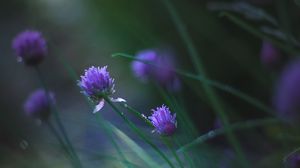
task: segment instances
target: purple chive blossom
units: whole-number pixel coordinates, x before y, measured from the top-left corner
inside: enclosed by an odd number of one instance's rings
[[[178,78],[174,70],[175,68],[174,62],[169,55],[165,54],[167,53],[160,52],[156,50],[146,50],[139,52],[136,57],[140,61],[133,61],[132,65],[132,69],[136,77],[143,81],[147,81],[151,80],[156,82],[162,86],[174,91],[178,90],[180,87],[180,83]],[[144,61],[146,62],[141,62]]]
[[[33,66],[39,64],[44,58],[47,54],[47,47],[46,42],[41,33],[40,32],[28,30],[29,31],[26,31],[22,32],[15,37],[12,44],[12,47],[16,54],[18,58],[18,60],[22,61],[27,65]]]
[[[24,110],[28,116],[29,116],[40,119],[42,121],[43,121],[47,120],[50,114],[50,107],[51,103],[49,102],[51,101],[53,103],[55,102],[54,95],[52,92],[49,92],[49,98],[47,95],[45,91],[46,90],[39,89],[30,94],[26,101],[24,105]],[[49,100],[50,98],[50,101]]]
[[[114,79],[110,77],[110,75],[108,71],[107,70],[107,66],[105,66],[101,68],[93,66],[86,70],[85,69],[85,73],[82,77],[81,75],[81,80],[77,84],[81,87],[82,91],[89,99],[98,104],[95,109],[94,113],[99,111],[104,105],[104,97],[108,97],[112,100],[110,101],[119,102],[124,102],[125,100],[120,98],[114,99],[109,97],[115,92],[114,87]]]
[[[264,41],[262,45],[261,54],[261,61],[264,66],[270,69],[272,69],[276,68],[279,64],[282,56],[281,55],[281,51],[280,53],[279,49],[275,48],[270,42]]]
[[[176,114],[172,115],[169,109],[169,108],[164,105],[162,105],[162,106],[152,110],[153,112],[153,114],[149,117],[148,117],[155,128],[154,132],[155,131],[161,135],[168,136],[169,136],[173,135],[177,127]]]
[[[296,61],[288,65],[287,66],[282,73],[277,84],[277,85],[274,97],[273,96],[273,101],[275,108],[278,112],[279,116],[288,121],[292,122],[297,121],[300,117],[300,64],[300,60],[296,60]]]
[[[285,166],[288,168],[299,168],[300,166],[300,155],[299,153],[295,153],[291,155],[286,159]]]

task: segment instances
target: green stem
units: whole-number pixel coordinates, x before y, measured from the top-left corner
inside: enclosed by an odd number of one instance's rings
[[[123,105],[124,107],[125,108],[131,113],[133,114],[144,121],[145,121],[145,122],[148,126],[153,127],[152,123],[146,118],[147,117],[143,115],[138,111],[132,107],[127,104],[124,103]]]
[[[165,144],[172,153],[172,154],[175,158],[177,162],[181,168],[184,168],[184,166],[175,150],[174,150],[171,140],[167,137],[162,137],[162,139]]]
[[[147,143],[164,159],[169,165],[171,168],[175,168],[173,164],[172,163],[162,151],[143,134],[128,118],[127,120],[127,117],[108,99],[110,98],[104,97],[105,100],[113,109],[128,125],[133,131],[137,134]]]
[[[153,127],[152,123],[146,118],[145,119],[145,115],[144,117],[140,112],[136,110],[132,107],[127,104],[123,103],[125,104],[123,104],[126,109],[133,114],[144,121],[145,121],[146,124],[152,127]],[[186,153],[184,153],[185,158],[189,161],[190,167],[193,167],[191,166],[192,164],[192,163],[191,159],[187,156],[186,157]],[[175,150],[171,151],[174,152],[174,151]]]
[[[37,74],[42,86],[44,89],[46,93],[49,104],[50,102],[51,109],[54,115],[55,120],[59,128],[59,129],[62,133],[63,137],[65,140],[68,147],[70,151],[73,155],[75,159],[76,163],[77,161],[76,167],[81,168],[82,168],[82,165],[80,160],[76,152],[75,151],[73,146],[69,139],[64,127],[62,123],[58,112],[55,106],[50,99],[49,91],[47,86],[44,80],[41,72],[38,66],[36,66],[35,69],[37,73]]]
[[[270,118],[268,119],[259,119],[242,122],[236,123],[229,126],[229,129],[232,131],[236,131],[241,130],[250,129],[261,126],[273,124],[280,123],[280,121],[276,119]],[[200,136],[191,142],[181,147],[176,151],[178,152],[184,152],[190,149],[196,145],[198,145],[223,134],[226,133],[226,129],[224,128],[221,128],[213,130],[205,134]]]
[[[202,85],[204,91],[210,102],[212,107],[223,123],[227,133],[226,136],[228,140],[229,141],[236,152],[238,156],[241,166],[246,167],[250,167],[250,165],[245,156],[241,148],[240,144],[235,136],[228,127],[229,123],[228,118],[222,106],[220,99],[215,92],[208,84],[204,83]],[[175,8],[172,3],[168,0],[163,0],[163,2],[167,9],[174,23],[176,28],[184,43],[189,53],[189,55],[196,70],[198,75],[202,74],[205,78],[206,74],[205,71],[204,66],[203,66],[198,53],[188,33],[184,24],[177,13],[176,9]]]
[[[116,149],[121,158],[125,158],[122,152],[114,138],[112,136],[111,130],[104,122],[103,124],[104,120],[99,114],[97,118],[96,116],[97,121],[99,124],[103,129],[108,136],[111,142]],[[78,78],[79,78],[74,69],[63,57],[58,57],[59,60],[68,73],[68,74],[75,83],[76,83]],[[86,101],[89,106],[89,107],[93,108],[94,105],[90,102],[86,96],[84,96],[85,101]]]
[[[114,139],[113,135],[112,137],[111,128],[104,123],[104,119],[102,118],[101,114],[97,113],[96,115],[96,119],[100,126],[102,127],[106,134],[107,135],[110,137],[108,138],[112,140],[111,142],[114,147],[117,151],[121,158],[121,160],[123,160],[127,162],[129,162],[124,155],[119,146],[115,140],[112,139]],[[129,168],[131,167],[130,164],[127,164],[125,165]]]
[[[295,149],[284,157],[283,160],[284,164],[285,163],[288,161],[289,157],[290,157],[297,152],[300,151],[300,148],[297,148]]]
[[[194,165],[194,159],[193,161],[189,155],[189,153],[185,152],[183,152],[184,159],[188,162],[190,168],[198,167]],[[177,146],[181,146],[181,144],[177,141],[179,140],[175,140],[175,142]],[[176,153],[178,152],[176,151],[175,151]]]
[[[223,91],[231,94],[245,101],[250,104],[267,113],[274,115],[274,114],[273,110],[265,105],[255,98],[248,95],[228,85],[217,82],[218,81],[211,80],[208,78],[202,75],[197,75],[181,70],[177,69],[173,69],[173,71],[177,73],[177,74],[187,78],[192,79],[199,81]],[[112,57],[116,57],[118,56],[123,57],[128,59],[133,60],[139,61],[153,66],[157,66],[159,65],[152,64],[146,61],[139,59],[136,58],[130,55],[122,53],[116,53],[112,55]]]
[[[50,121],[47,121],[45,122],[49,129],[58,141],[63,149],[65,153],[66,153],[70,160],[73,165],[74,163],[73,164],[72,152],[71,154],[69,150],[68,149],[68,148],[61,137],[60,136],[56,129],[55,128],[51,123]]]
[[[176,97],[171,94],[170,94],[166,91],[157,85],[156,86],[156,87],[159,92],[163,98],[171,108],[175,110],[176,114],[181,121],[182,121],[182,127],[186,133],[187,133],[191,136],[189,137],[195,137],[197,134],[197,132],[195,128],[193,123],[191,121],[189,117],[186,113],[187,112],[183,110],[183,106],[177,101]]]
[[[278,41],[273,38],[266,35],[262,32],[257,30],[256,29],[245,22],[231,14],[226,12],[223,12],[219,15],[222,17],[227,17],[230,21],[234,23],[240,27],[244,29],[255,36],[266,40],[271,42],[277,47],[291,54],[297,54],[300,52],[299,49],[293,48],[295,47],[290,47],[289,44],[283,43],[285,42]]]

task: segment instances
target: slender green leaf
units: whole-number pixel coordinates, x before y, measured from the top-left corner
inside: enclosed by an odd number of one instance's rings
[[[230,130],[235,131],[247,129],[250,129],[261,126],[273,124],[280,123],[280,121],[276,119],[272,118],[267,118],[269,119],[259,119],[242,122],[231,124],[229,127]],[[205,142],[218,136],[225,134],[226,132],[225,128],[220,128],[218,129],[212,130],[205,134],[200,136],[191,142],[181,147],[176,151],[179,152],[183,152],[188,150],[194,147],[195,146]]]
[[[295,47],[290,47],[289,45],[284,43],[285,42],[278,41],[273,38],[266,35],[253,27],[247,23],[231,14],[227,12],[223,12],[219,15],[222,17],[225,17],[229,19],[229,20],[250,33],[261,39],[267,40],[271,42],[276,46],[287,52],[292,54],[296,54],[300,52],[299,49],[293,48]]]
[[[202,82],[204,82],[218,89],[231,94],[245,101],[263,111],[270,114],[274,114],[273,110],[265,105],[255,98],[252,97],[228,85],[226,85],[216,81],[208,79],[201,75],[196,75],[182,70],[174,69],[175,72],[180,75],[188,78]],[[153,66],[158,66],[148,62],[138,59],[130,55],[122,53],[116,53],[111,56],[116,57],[123,57],[128,59],[142,62]]]
[[[159,165],[149,156],[145,150],[144,150],[136,143],[129,137],[128,136],[113,125],[109,123],[107,123],[112,129],[115,134],[119,137],[119,139],[123,141],[129,148],[131,150],[134,152],[135,152],[136,156],[142,159],[148,167],[159,167]]]

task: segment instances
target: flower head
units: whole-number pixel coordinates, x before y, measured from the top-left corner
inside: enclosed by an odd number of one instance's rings
[[[22,32],[15,37],[12,44],[12,47],[17,55],[19,60],[24,61],[25,64],[33,66],[39,64],[44,58],[47,54],[47,47],[45,39],[43,37],[40,32],[28,30],[29,31],[26,31]]]
[[[277,84],[277,85],[273,101],[275,108],[278,112],[280,116],[286,120],[294,122],[300,118],[300,64],[300,60],[298,60],[288,65],[287,66],[282,73]]]
[[[275,48],[270,42],[264,41],[262,45],[261,54],[261,61],[264,66],[271,69],[276,68],[279,64],[282,56],[281,55],[281,51],[280,53],[279,49]]]
[[[152,72],[154,68],[152,64],[154,64],[157,58],[156,52],[152,50],[144,50],[146,51],[142,51],[137,54],[137,59],[142,60],[140,61],[136,61],[132,62],[132,69],[135,75],[135,76],[144,81],[149,80],[150,77],[151,79]],[[143,62],[141,61],[145,61],[145,63]],[[147,64],[148,63],[150,64]]]
[[[165,136],[169,136],[173,135],[177,127],[176,114],[172,115],[169,109],[169,108],[164,105],[162,105],[162,106],[152,110],[153,112],[153,114],[149,117],[148,117],[155,128],[155,131],[160,134]]]
[[[55,102],[54,95],[52,92],[49,92],[49,98],[48,97],[46,92],[44,91],[46,90],[39,89],[30,94],[26,101],[24,105],[24,111],[25,111],[27,115],[32,117],[37,118],[43,121],[47,120],[50,114],[50,107],[51,103],[49,102],[51,101],[53,103]],[[49,101],[48,99],[49,99],[51,100]]]
[[[118,102],[125,102],[125,100],[121,98],[114,99],[110,97],[115,91],[114,88],[114,79],[110,77],[110,75],[108,71],[107,70],[107,66],[101,67],[95,67],[93,66],[86,70],[85,69],[85,73],[82,77],[81,75],[81,79],[78,83],[79,87],[83,90],[82,91],[89,99],[98,104],[95,109],[94,113],[100,110],[104,105],[104,97],[109,97],[111,101]]]
[[[103,98],[104,95],[107,96],[111,95],[115,92],[114,87],[114,79],[112,79],[107,71],[107,66],[105,66],[101,68],[93,66],[86,70],[85,69],[85,73],[82,77],[81,75],[81,80],[78,84],[81,88],[82,89],[84,94],[94,101],[97,101]]]
[[[143,81],[146,81],[151,80],[156,82],[162,86],[174,91],[174,90],[178,90],[180,87],[180,83],[178,78],[174,70],[175,69],[174,62],[169,55],[164,52],[159,51],[155,50],[145,50],[138,53],[137,56],[138,61],[133,61],[132,65],[132,69],[136,77]]]

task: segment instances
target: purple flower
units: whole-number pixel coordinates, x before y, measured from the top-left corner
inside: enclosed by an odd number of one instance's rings
[[[146,50],[139,52],[136,57],[137,57],[138,61],[133,61],[132,65],[132,69],[136,77],[143,81],[147,81],[151,80],[156,82],[160,85],[174,91],[178,90],[180,87],[180,83],[178,78],[174,70],[175,69],[174,62],[169,55],[163,52],[160,52],[156,50]]]
[[[85,74],[81,77],[81,81],[78,82],[78,85],[81,87],[82,91],[89,99],[98,104],[95,109],[94,113],[100,110],[104,105],[104,97],[108,97],[111,99],[109,100],[116,102],[123,102],[126,100],[119,98],[115,99],[111,98],[110,97],[115,91],[114,88],[114,79],[110,77],[109,72],[105,69],[107,69],[107,65],[101,68],[93,66],[86,70],[85,69]]]
[[[300,64],[300,60],[296,60],[296,61],[288,65],[283,71],[277,84],[277,86],[273,100],[274,105],[279,114],[279,116],[286,120],[294,122],[295,121],[299,119],[300,115]]]
[[[285,166],[288,168],[299,168],[300,166],[300,155],[299,153],[295,153],[291,155],[287,158],[287,159],[285,163]]]
[[[19,60],[24,61],[25,64],[33,66],[39,64],[44,58],[47,54],[47,47],[45,39],[43,37],[40,32],[28,30],[29,31],[26,31],[22,32],[15,37],[12,44],[12,47],[17,55]]]
[[[218,129],[223,127],[223,125],[222,121],[218,118],[216,118],[214,122],[214,129]]]
[[[24,105],[24,111],[25,111],[27,115],[32,117],[37,118],[43,121],[47,120],[50,114],[50,106],[51,106],[50,102],[51,101],[53,103],[55,102],[54,95],[52,92],[49,92],[49,98],[48,97],[45,91],[41,89],[39,89],[30,94],[26,101]],[[47,99],[50,99],[50,101],[49,100]]]
[[[270,69],[272,69],[276,68],[279,64],[282,57],[281,52],[280,53],[279,49],[275,48],[270,42],[264,41],[262,45],[261,54],[261,61],[263,65]]]
[[[165,136],[169,136],[173,135],[177,127],[176,114],[172,115],[169,109],[169,108],[164,105],[162,105],[162,106],[152,110],[153,112],[153,114],[149,117],[148,117],[155,128],[154,132],[155,131],[160,134]]]

